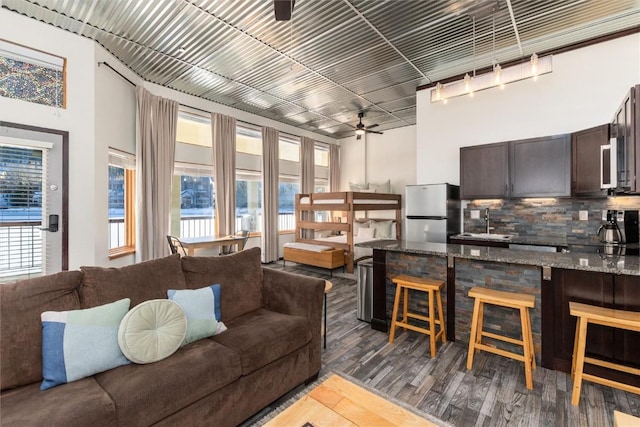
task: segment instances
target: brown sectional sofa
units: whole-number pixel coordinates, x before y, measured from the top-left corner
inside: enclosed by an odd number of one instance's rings
[[[83,267],[80,271],[70,271],[0,286],[0,425],[33,425],[98,426],[105,425],[205,425],[228,426],[237,425],[297,386],[317,376],[321,366],[321,322],[324,281],[261,267],[259,248],[221,257],[181,257],[177,255],[120,268]],[[132,307],[146,300],[167,297],[167,289],[196,289],[216,283],[221,285],[221,318],[229,330],[217,335],[188,344],[166,359],[146,365],[128,364],[81,380],[40,391],[42,376],[42,332],[40,314],[44,311],[62,311],[94,307],[128,297]]]

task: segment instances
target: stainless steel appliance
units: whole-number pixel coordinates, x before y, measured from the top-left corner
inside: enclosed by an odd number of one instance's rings
[[[357,319],[365,321],[370,323],[372,318],[373,310],[373,261],[369,260],[358,262],[357,299]]]
[[[406,223],[404,229],[404,239],[408,241],[423,241],[441,243],[448,243],[449,237],[460,233],[460,193],[459,186],[443,183],[443,184],[407,185],[405,191],[405,211]]]
[[[617,222],[617,216],[618,211],[614,210],[607,210],[603,212],[603,222],[598,229],[597,233],[602,243],[612,244],[616,244],[623,243],[622,233],[621,232]]]

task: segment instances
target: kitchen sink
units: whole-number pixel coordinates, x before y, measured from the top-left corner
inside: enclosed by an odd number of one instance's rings
[[[459,236],[464,237],[476,238],[483,240],[492,240],[507,241],[511,239],[512,235],[505,234],[487,233],[463,233]]]

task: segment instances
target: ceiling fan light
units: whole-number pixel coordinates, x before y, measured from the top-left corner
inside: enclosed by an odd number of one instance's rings
[[[356,135],[360,135],[360,136],[365,134],[365,130],[363,129],[356,129],[355,133]]]

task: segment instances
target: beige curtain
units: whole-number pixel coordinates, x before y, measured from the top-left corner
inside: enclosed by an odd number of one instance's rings
[[[301,193],[310,193],[314,192],[315,186],[315,141],[307,137],[301,137]],[[302,229],[300,237],[304,239],[314,239],[314,231],[309,229]],[[302,213],[301,219],[305,221],[309,221],[313,219],[313,214],[307,211]]]
[[[279,134],[278,130],[267,127],[262,127],[262,141],[263,145],[262,166],[262,181],[263,185],[262,198],[262,232],[261,236],[262,256],[262,262],[266,263],[278,260],[279,256],[278,249],[278,213],[279,209],[278,205],[279,185]]]
[[[335,192],[340,191],[340,147],[335,144],[329,144],[329,184],[331,192]]]
[[[215,231],[216,235],[224,235],[235,234],[235,205],[236,207],[235,196],[236,152],[236,119],[219,113],[212,113],[211,119],[212,125],[214,164],[215,206]]]
[[[137,170],[136,174],[137,188],[137,208],[136,212],[137,222],[136,256],[138,261],[144,261],[168,255],[170,252],[167,244],[166,235],[170,234],[171,190],[174,165],[178,102],[156,96],[141,87],[137,87],[136,93],[137,105],[137,135],[136,150]]]

